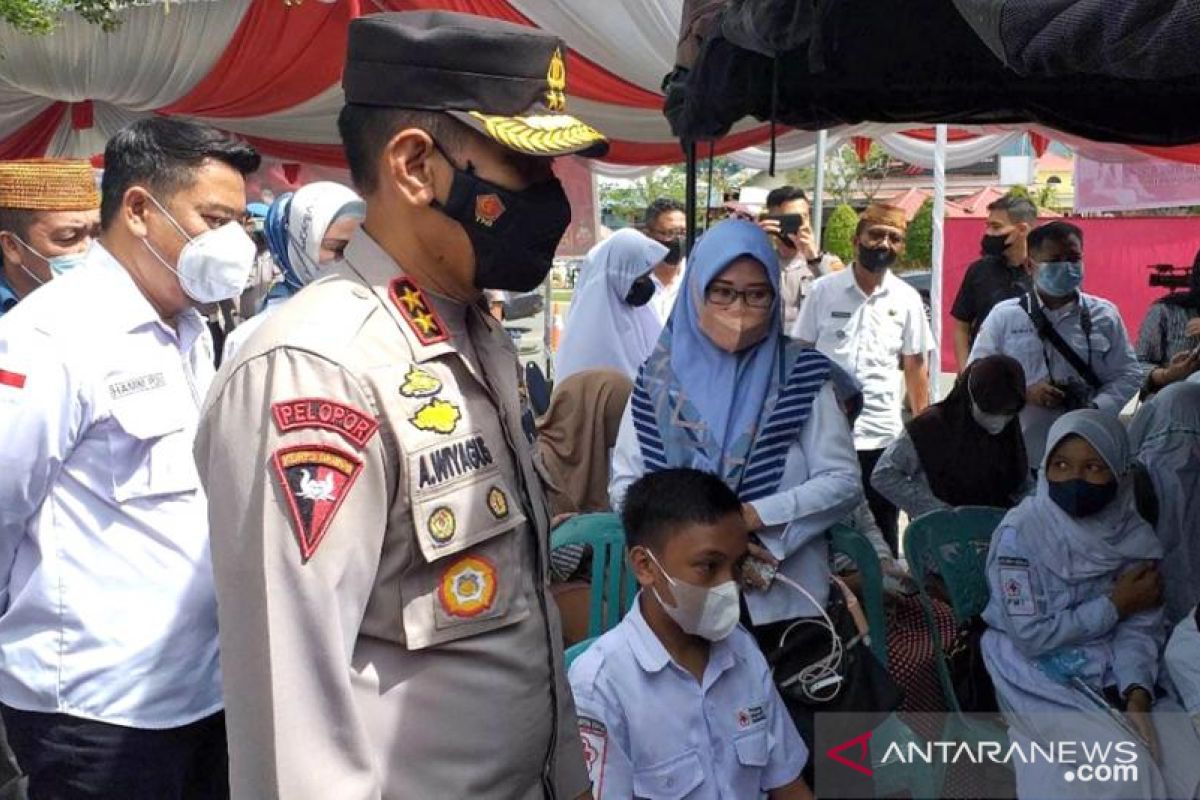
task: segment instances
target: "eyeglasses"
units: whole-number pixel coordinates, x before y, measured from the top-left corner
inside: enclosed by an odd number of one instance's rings
[[[905,236],[901,233],[879,229],[869,229],[865,231],[865,237],[869,243],[875,245],[883,243],[885,241],[897,246],[905,243]]]
[[[686,236],[686,228],[667,229],[666,230],[658,229],[651,229],[649,232],[653,238],[667,241],[675,239],[680,239]]]
[[[756,287],[741,291],[725,285],[713,285],[707,288],[705,295],[707,302],[719,307],[729,307],[740,297],[745,305],[750,308],[761,309],[769,308],[774,301],[775,293],[771,288],[763,287]]]

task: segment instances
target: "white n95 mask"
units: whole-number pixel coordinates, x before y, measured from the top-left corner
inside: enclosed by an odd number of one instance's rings
[[[194,237],[189,236],[169,212],[151,195],[147,195],[187,241],[180,253],[177,266],[173,267],[152,247],[147,239],[142,240],[149,251],[168,269],[175,273],[185,294],[198,303],[215,303],[238,296],[244,289],[254,264],[257,248],[238,220],[232,220],[218,228],[206,231]]]
[[[661,565],[648,548],[647,553],[669,583],[676,602],[675,606],[668,605],[655,589],[655,595],[663,609],[685,632],[715,642],[728,638],[740,620],[739,591],[737,583],[731,580],[710,589],[693,585],[673,578]]]

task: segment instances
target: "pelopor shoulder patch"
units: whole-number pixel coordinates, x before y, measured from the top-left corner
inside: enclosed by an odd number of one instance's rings
[[[352,455],[337,448],[324,445],[309,444],[285,448],[275,452],[272,460],[281,489],[286,495],[288,513],[300,547],[302,562],[306,563],[312,558],[362,469],[362,462]]]
[[[360,449],[366,445],[379,428],[379,423],[373,415],[349,405],[331,399],[307,397],[277,402],[271,405],[272,416],[280,433],[313,428],[329,430],[335,432]]]

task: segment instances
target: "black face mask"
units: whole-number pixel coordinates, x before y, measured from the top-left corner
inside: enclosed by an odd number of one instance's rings
[[[1086,517],[1096,514],[1110,504],[1116,497],[1118,490],[1117,480],[1102,484],[1094,484],[1081,479],[1073,479],[1065,481],[1050,481],[1048,485],[1050,499],[1071,516],[1078,518]]]
[[[456,168],[448,199],[444,205],[435,202],[435,206],[463,226],[473,247],[476,263],[474,283],[479,289],[496,289],[523,292],[532,290],[541,284],[552,267],[555,251],[571,220],[570,204],[559,180],[555,178],[518,192],[506,189],[477,176],[469,166],[466,171]]]
[[[646,305],[654,296],[656,289],[655,285],[650,277],[647,275],[638,278],[633,282],[625,298],[625,302],[632,307],[640,307]]]
[[[858,263],[865,269],[873,273],[881,272],[895,263],[897,256],[895,252],[887,248],[872,249],[861,246],[858,249]]]
[[[663,258],[663,263],[673,266],[678,265],[682,260],[682,240],[676,238],[668,241],[656,240],[668,248],[668,252]]]
[[[997,235],[986,234],[982,237],[981,244],[981,251],[984,256],[989,256],[998,257],[1004,255],[1007,248],[1007,234]]]

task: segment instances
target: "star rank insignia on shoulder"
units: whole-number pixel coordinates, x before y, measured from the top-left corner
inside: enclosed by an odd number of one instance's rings
[[[407,277],[399,277],[392,281],[389,288],[390,298],[421,344],[426,346],[449,340],[449,335],[446,327],[435,309],[425,296],[422,289]]]

